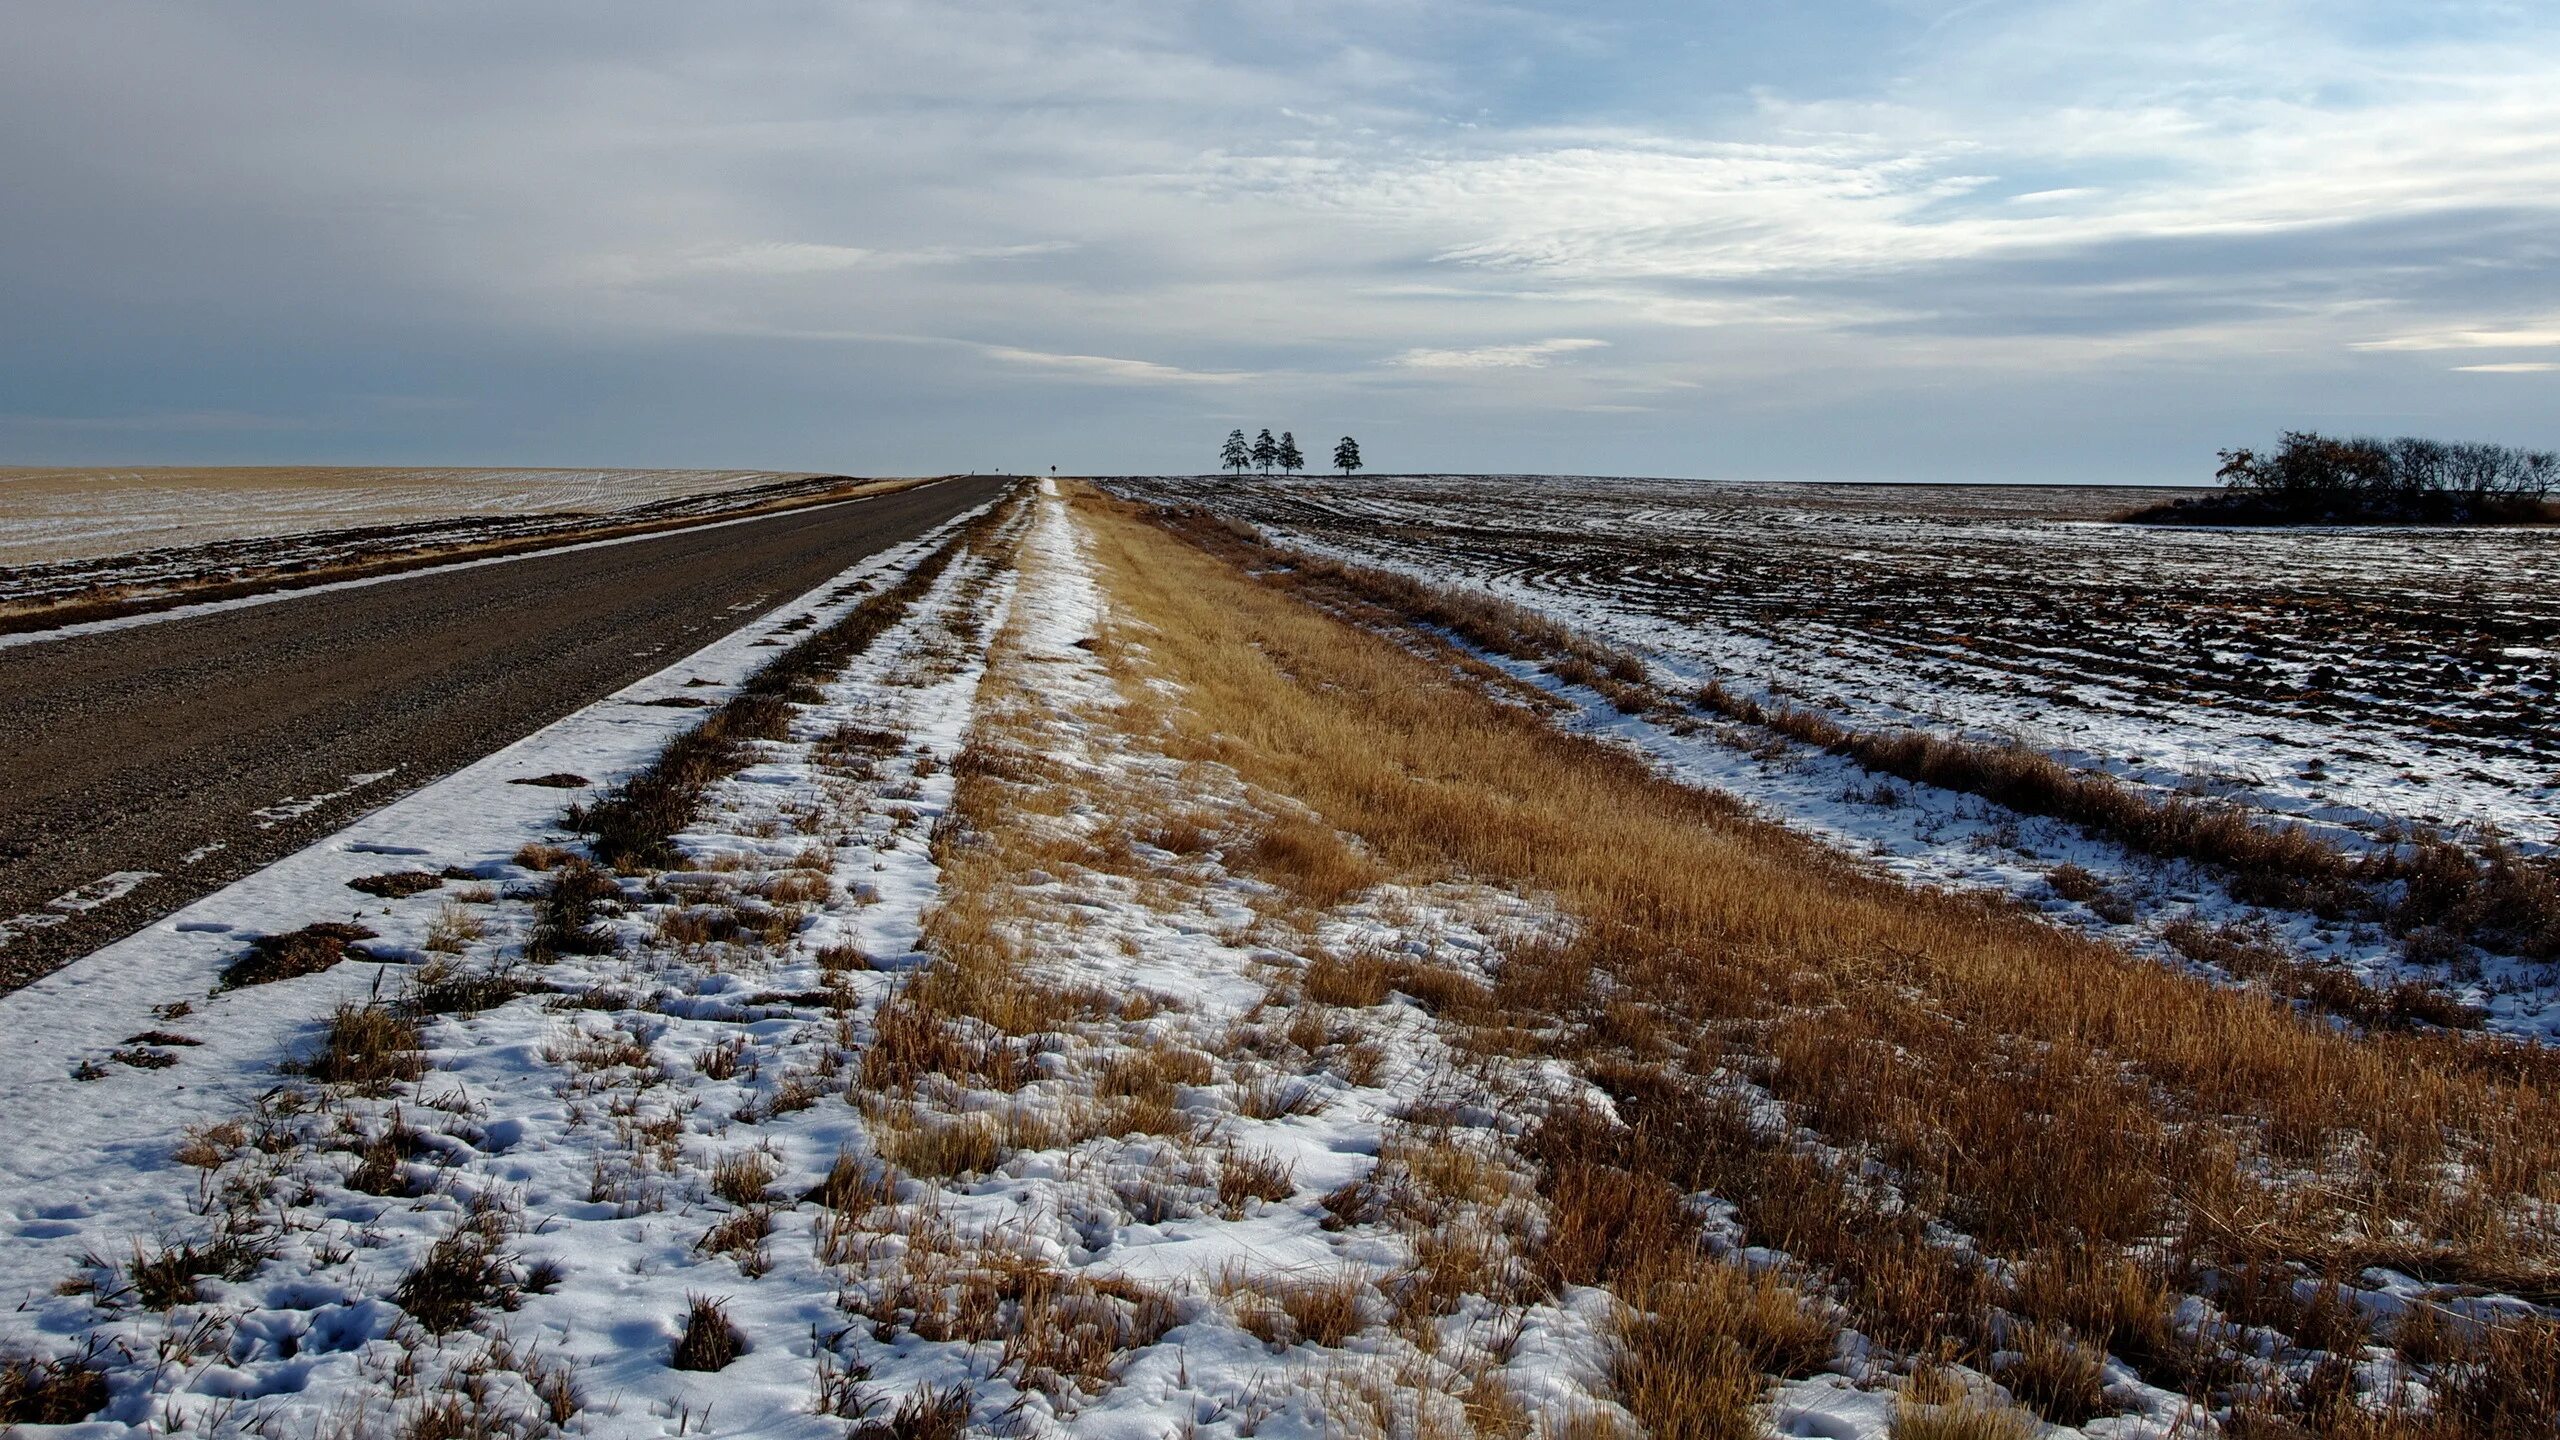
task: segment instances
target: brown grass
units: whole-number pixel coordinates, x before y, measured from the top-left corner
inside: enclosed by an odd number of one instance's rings
[[[418,1079],[426,1070],[418,1024],[394,1008],[378,1004],[341,1004],[334,1012],[317,1051],[298,1065],[299,1071],[327,1083],[347,1086],[361,1093],[386,1094],[394,1084]]]
[[[1233,1267],[1215,1279],[1213,1288],[1234,1306],[1239,1324],[1276,1350],[1300,1343],[1329,1348],[1340,1346],[1363,1327],[1374,1288],[1364,1276],[1352,1271],[1312,1275],[1267,1275]]]
[[[2038,1428],[2033,1418],[2013,1409],[1990,1406],[1977,1401],[1960,1400],[1945,1404],[1921,1404],[1906,1400],[1896,1405],[1889,1440],[2034,1440]]]
[[[361,925],[342,922],[317,922],[292,932],[263,936],[252,941],[248,952],[225,969],[221,982],[222,988],[231,989],[276,982],[326,971],[346,958],[350,943],[375,937],[375,932]]]
[[[862,1421],[852,1432],[849,1440],[961,1440],[966,1435],[975,1397],[966,1387],[955,1385],[941,1388],[927,1387],[905,1397],[888,1418]]]
[[[749,1349],[746,1337],[728,1316],[725,1300],[697,1295],[688,1297],[688,1309],[680,1335],[673,1348],[669,1363],[673,1369],[713,1373],[725,1368]]]
[[[1555,899],[1584,926],[1565,966],[1452,1003],[1498,1006],[1522,1028],[1545,1026],[1610,1089],[1623,1121],[1551,1153],[1545,1185],[1561,1219],[1545,1262],[1555,1274],[1626,1274],[1646,1226],[1674,1227],[1663,1200],[1708,1188],[1735,1201],[1754,1240],[1791,1252],[1865,1330],[1899,1346],[1948,1337],[1988,1364],[2002,1307],[2056,1308],[2061,1300],[2009,1290],[1927,1238],[1930,1219],[1967,1233],[1989,1254],[2023,1259],[2067,1246],[2104,1258],[2163,1248],[2189,1279],[2258,1263],[2299,1274],[2352,1274],[2372,1264],[2540,1293],[2560,1279],[2560,1243],[2543,1208],[2560,1196],[2560,1103],[2541,1059],[2495,1041],[2440,1034],[2342,1034],[2259,997],[2211,986],[1989,903],[1907,889],[1654,774],[1633,757],[1556,731],[1525,710],[1499,705],[1423,658],[1299,604],[1296,578],[1245,575],[1145,524],[1135,511],[1080,493],[1075,502],[1119,613],[1146,629],[1147,673],[1182,685],[1172,752],[1233,767],[1247,782],[1300,800],[1393,874],[1463,874]],[[1845,1167],[1773,1142],[1734,1108],[1720,1076],[1739,1072],[1849,1157],[1874,1161],[1900,1192],[1888,1198]],[[1655,1016],[1649,1028],[1599,1013],[1577,975],[1603,975]],[[2079,1399],[2055,1340],[2045,1347],[2055,1408]],[[1619,1052],[1612,1037],[1650,1031],[1645,1048]],[[2174,1356],[2145,1369],[2186,1385]]]
[[[1231,1217],[1241,1216],[1252,1199],[1275,1203],[1295,1194],[1294,1165],[1266,1152],[1234,1149],[1220,1158],[1218,1191],[1221,1207]]]
[[[2484,832],[2472,848],[2426,832],[2374,853],[2354,852],[2290,822],[2257,818],[2233,806],[2143,790],[2097,772],[2075,771],[2024,743],[1976,741],[1918,731],[1863,731],[1813,710],[1751,700],[1714,681],[1682,698],[1654,687],[1639,660],[1520,606],[1479,591],[1442,586],[1269,544],[1255,531],[1198,511],[1160,512],[1160,522],[1215,553],[1249,557],[1266,578],[1364,624],[1401,631],[1414,622],[1447,630],[1478,646],[1539,665],[1570,683],[1592,686],[1625,713],[1676,714],[1689,705],[1850,758],[1871,771],[1984,797],[2020,813],[2062,818],[2138,851],[2218,866],[2242,900],[2382,920],[2419,950],[2442,946],[2444,935],[2535,958],[2560,957],[2560,863],[2526,857],[2495,833]]]
[[[0,1356],[0,1424],[68,1424],[86,1420],[106,1405],[110,1395],[103,1370],[91,1358]]]
[[[468,1325],[486,1309],[512,1303],[516,1291],[513,1261],[502,1245],[512,1226],[509,1216],[494,1206],[476,1205],[458,1219],[396,1287],[390,1298],[427,1330],[441,1335]]]
[[[198,1280],[209,1275],[232,1281],[245,1280],[273,1257],[279,1247],[275,1237],[254,1218],[231,1212],[221,1217],[212,1236],[206,1241],[164,1245],[148,1250],[137,1240],[125,1270],[135,1299],[148,1309],[164,1311],[199,1299]]]
[[[779,1173],[779,1167],[771,1156],[760,1150],[748,1150],[721,1155],[714,1163],[711,1173],[711,1187],[714,1194],[733,1205],[746,1206],[762,1203],[769,1198],[770,1188]]]
[[[361,877],[347,882],[348,886],[361,892],[383,898],[398,899],[440,888],[444,883],[443,878],[435,873],[423,871],[397,871]]]

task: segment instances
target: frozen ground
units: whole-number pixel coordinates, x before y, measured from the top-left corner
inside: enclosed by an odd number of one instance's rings
[[[0,567],[93,558],[133,551],[450,517],[617,510],[644,503],[796,478],[788,472],[736,471],[301,467],[163,468],[0,469]]]
[[[2105,522],[2149,492],[1925,487],[1753,486],[1555,477],[1396,477],[1376,480],[1115,482],[1151,499],[1193,499],[1267,527],[1274,538],[1438,581],[1470,581],[1645,656],[1673,692],[1716,678],[1736,692],[1814,705],[1856,725],[2023,739],[2067,761],[2165,791],[2210,795],[2361,841],[2400,825],[2492,826],[2541,852],[2560,834],[2560,730],[2549,705],[2560,677],[2560,531],[2160,531]],[[2006,891],[2060,919],[2176,960],[2161,934],[2179,920],[2257,927],[2262,938],[2385,985],[2413,977],[2439,983],[2512,1035],[2560,1036],[2550,966],[2477,953],[2419,965],[2378,928],[2239,904],[2207,867],[2159,861],[1972,797],[1878,778],[1852,763],[1747,727],[1717,723],[1676,731],[1618,714],[1600,698],[1511,660],[1487,658],[1572,700],[1581,726],[1643,747],[1683,778],[1740,795],[1763,813],[1920,882]],[[2050,878],[2066,864],[2090,873],[2085,887]]]
[[[1147,494],[1195,499],[1329,550],[1443,579],[1462,578],[1729,685],[1807,699],[1862,725],[1905,724],[2026,739],[2069,760],[2162,788],[2200,790],[2310,821],[2369,830],[2392,820],[2449,826],[2485,821],[2538,846],[2560,836],[2560,530],[2166,530],[2105,522],[2157,492],[2092,489],[1812,486],[1495,476],[1130,483]]]
[[[527,843],[558,839],[563,790],[514,781],[577,772],[604,783],[643,764],[699,713],[647,702],[721,696],[768,657],[773,638],[849,610],[880,574],[912,564],[931,539],[880,556],[667,670],[372,815],[343,832],[0,1001],[0,1021],[16,1039],[0,1059],[0,1092],[12,1097],[0,1152],[0,1209],[12,1239],[0,1248],[0,1289],[23,1300],[12,1338],[81,1333],[143,1368],[120,1373],[109,1426],[243,1421],[293,1404],[257,1406],[258,1396],[311,1396],[296,1419],[359,1415],[382,1397],[363,1378],[398,1355],[382,1295],[457,1209],[452,1185],[420,1205],[337,1189],[292,1219],[282,1259],[260,1284],[211,1283],[208,1301],[167,1316],[135,1309],[119,1324],[116,1281],[104,1282],[104,1316],[85,1299],[48,1298],[91,1257],[111,1267],[149,1248],[208,1231],[221,1165],[259,1153],[220,1139],[245,1124],[264,1137],[317,1118],[278,1112],[279,1061],[306,1052],[332,1009],[404,989],[410,963],[429,957],[433,926],[486,909],[481,928],[500,944],[521,938],[524,906],[499,897],[537,876],[510,859]],[[508,1093],[509,1084],[545,1084],[535,1045],[472,1033],[454,1036],[481,1064],[409,1100],[417,1120],[341,1111],[326,1117],[342,1140],[351,1125],[435,1133],[420,1172],[516,1153],[481,1184],[518,1184],[538,1119],[556,1103]],[[218,978],[254,936],[296,929],[317,920],[355,920],[378,932],[386,965],[353,961],[302,980],[217,992]],[[346,886],[366,874],[447,869],[479,877],[404,900],[377,900]],[[215,1136],[198,1170],[172,1160],[192,1136]],[[277,1175],[260,1176],[268,1193],[294,1194]]]
[[[1342,957],[1386,956],[1464,985],[1497,977],[1503,954],[1570,929],[1537,899],[1448,880],[1379,885],[1309,917],[1201,836],[1266,833],[1295,803],[1163,750],[1118,656],[1145,650],[1141,627],[1117,625],[1068,510],[1048,493],[976,538],[839,673],[794,696],[787,730],[704,796],[666,863],[619,875],[596,915],[613,942],[528,948],[569,845],[561,807],[631,775],[700,714],[649,702],[727,696],[774,649],[874,603],[939,546],[937,534],[842,575],[697,655],[1,1002],[0,1153],[0,1350],[91,1356],[109,1375],[107,1408],[74,1434],[440,1435],[847,1436],[869,1419],[1004,1435],[1370,1437],[1607,1420],[1612,1296],[1520,1281],[1543,1202],[1512,1141],[1548,1104],[1608,1101],[1561,1060],[1461,1046],[1431,1006],[1386,985],[1358,994]],[[1654,731],[1565,690],[1579,718],[1925,880],[2029,884],[2033,847],[2069,843],[1954,811],[1833,794],[1844,778],[1807,762],[1769,763],[1711,733]],[[1766,1413],[1777,1434],[1885,1440],[1891,1399],[1856,1387],[1865,1342],[1846,1333],[1824,1375],[1779,1386]],[[365,1083],[314,1064],[334,1011],[404,1002],[421,1016],[422,1069]],[[225,991],[216,982],[252,939],[327,920],[365,926],[362,952],[318,973]],[[2113,1414],[2071,1434],[2137,1440],[2175,1434],[2181,1402],[2111,1367]],[[442,878],[400,899],[349,887],[387,871]],[[681,1365],[715,1324],[739,1342],[716,1370]],[[465,1313],[443,1312],[422,1274],[461,1276]],[[1459,1265],[1471,1278],[1437,1305],[1414,1299]],[[937,1025],[954,990],[995,987]]]
[[[939,839],[972,725],[999,732],[1084,795],[1049,823],[1062,843],[1144,818],[1112,800],[1234,822],[1274,804],[1117,738],[1094,720],[1118,703],[1089,643],[1104,609],[1060,504],[1046,499],[1011,546],[966,555],[700,809],[674,869],[625,879],[612,952],[523,958],[566,791],[513,782],[569,774],[601,786],[631,772],[691,717],[646,701],[726,693],[774,641],[832,622],[931,546],[928,539],[836,581],[722,643],[0,1003],[7,1136],[0,1146],[0,1293],[15,1301],[0,1346],[90,1356],[108,1369],[111,1401],[85,1433],[425,1434],[436,1405],[463,1394],[504,1433],[535,1433],[546,1413],[589,1435],[843,1436],[848,1420],[954,1407],[987,1433],[1308,1437],[1339,1432],[1330,1415],[1447,1422],[1488,1379],[1545,1418],[1600,1411],[1606,1295],[1577,1290],[1518,1309],[1474,1304],[1438,1319],[1425,1349],[1378,1324],[1379,1284],[1415,1263],[1410,1232],[1335,1224],[1327,1199],[1415,1151],[1395,1118],[1428,1100],[1461,1138],[1509,1098],[1578,1084],[1528,1061],[1508,1080],[1458,1065],[1427,1011],[1402,1000],[1293,1018],[1270,1007],[1320,952],[1256,922],[1270,887],[1227,874],[1212,855],[1157,852],[1145,881],[1001,865],[966,900],[1009,918],[1029,986],[1069,1008],[1020,1058],[1036,1072],[985,1092],[945,1076],[899,1089],[876,1057],[904,989],[939,958],[919,948],[947,892]],[[1324,922],[1327,947],[1392,950],[1479,975],[1495,941],[1554,924],[1518,898],[1449,885],[1362,894]],[[339,1007],[385,1004],[460,975],[504,980],[476,1006],[430,1007],[422,1077],[369,1086],[290,1078]],[[216,982],[249,940],[323,919],[373,930],[362,952],[319,974],[225,991]],[[467,1250],[493,1288],[476,1325],[435,1326],[410,1274]],[[673,1366],[695,1300],[716,1298],[746,1349],[716,1373]],[[139,1262],[193,1248],[203,1274],[177,1298],[138,1287]],[[953,1169],[930,1158],[947,1136],[1003,1136],[1002,1166]],[[347,883],[384,870],[452,877],[408,898],[369,897]],[[1048,1308],[989,1339],[968,1296]],[[996,632],[1012,678],[991,710],[981,690]],[[1441,1215],[1489,1244],[1516,1216]],[[1349,1336],[1324,1329],[1318,1302],[1347,1294]],[[255,1253],[227,1272],[211,1258],[229,1237]]]

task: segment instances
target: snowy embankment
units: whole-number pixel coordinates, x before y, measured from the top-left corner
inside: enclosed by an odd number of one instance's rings
[[[788,635],[847,615],[881,582],[926,555],[958,523],[872,558],[688,658],[358,822],[330,838],[0,1001],[11,1044],[0,1056],[0,1088],[11,1096],[0,1153],[0,1209],[13,1243],[0,1248],[0,1287],[20,1304],[10,1337],[19,1349],[94,1351],[113,1368],[110,1419],[129,1422],[361,1413],[364,1381],[397,1353],[398,1314],[382,1301],[462,1197],[482,1192],[462,1179],[482,1165],[481,1185],[524,1186],[542,1149],[523,1087],[543,1088],[549,1061],[451,1020],[429,1025],[435,1058],[479,1062],[455,1073],[439,1068],[381,1108],[288,1078],[279,1066],[312,1054],[333,1010],[402,994],[423,964],[488,970],[522,937],[539,846],[560,844],[563,800],[637,769],[754,671]],[[131,1285],[133,1261],[241,1229],[254,1229],[255,1279],[201,1281],[204,1301],[155,1310]],[[288,934],[317,922],[348,922],[374,933],[345,963],[299,979],[224,990],[221,978],[259,936]],[[327,1146],[393,1136],[435,1186],[430,1201],[370,1197],[330,1182]],[[445,876],[437,887],[402,899],[373,898],[349,883],[387,871]]]
[[[1166,828],[1260,824],[1289,805],[1149,749],[1095,649],[1104,602],[1054,495],[988,530],[927,538],[858,569],[732,638],[0,1003],[18,1046],[0,1059],[13,1104],[0,1157],[0,1281],[17,1304],[0,1349],[84,1361],[105,1375],[94,1434],[135,1426],[277,1435],[516,1434],[842,1436],[850,1419],[960,1420],[1021,1434],[1309,1436],[1504,1416],[1605,1416],[1608,1296],[1588,1289],[1500,1304],[1425,1283],[1463,1252],[1473,1275],[1501,1273],[1537,1202],[1499,1116],[1523,1097],[1584,1088],[1537,1065],[1460,1057],[1429,1012],[1341,955],[1394,955],[1480,979],[1500,939],[1554,928],[1533,904],[1467,886],[1371,889],[1294,928],[1271,920],[1279,899]],[[560,818],[568,781],[627,777],[697,716],[663,701],[728,694],[771,646],[849,615],[942,543],[966,547],[845,670],[793,700],[787,733],[711,789],[672,841],[680,863],[599,882],[564,932],[559,898],[582,872]],[[335,922],[356,948],[315,973],[220,988],[255,940]],[[961,814],[962,786],[1017,767],[1026,778],[1003,805]],[[1085,851],[1118,835],[1126,873],[1036,859]],[[394,899],[348,888],[387,873],[442,881]]]

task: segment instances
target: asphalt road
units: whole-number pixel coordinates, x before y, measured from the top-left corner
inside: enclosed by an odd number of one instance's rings
[[[351,819],[643,677],[873,554],[1002,492],[1009,481],[974,477],[758,520],[286,599],[192,618],[0,649],[0,992],[15,988],[334,831]],[[391,773],[351,789],[350,776]]]

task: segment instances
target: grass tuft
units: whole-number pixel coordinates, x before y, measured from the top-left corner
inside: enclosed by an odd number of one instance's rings
[[[248,953],[233,962],[223,973],[220,988],[233,989],[276,982],[326,971],[346,959],[350,943],[373,938],[377,933],[361,925],[342,922],[319,922],[288,933],[260,937],[252,941]]]
[[[698,1295],[688,1296],[688,1309],[681,1334],[674,1346],[669,1363],[673,1369],[716,1373],[747,1352],[747,1339],[727,1314],[726,1301]]]

